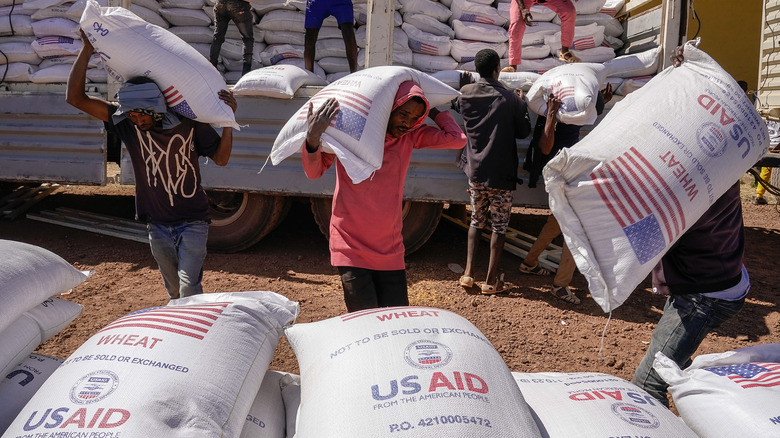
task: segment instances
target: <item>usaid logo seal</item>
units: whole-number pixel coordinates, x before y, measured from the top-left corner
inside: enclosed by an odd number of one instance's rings
[[[626,403],[616,403],[612,405],[612,412],[622,420],[632,425],[646,429],[655,429],[659,427],[661,421],[650,412],[642,408]]]
[[[706,123],[699,128],[697,132],[697,142],[700,149],[709,157],[720,157],[725,151],[727,141],[726,134],[716,125],[712,123]]]
[[[414,367],[424,369],[442,367],[449,363],[452,357],[452,352],[447,346],[437,342],[426,340],[419,340],[408,345],[405,349],[404,355],[407,362]]]
[[[89,404],[100,401],[108,396],[115,390],[118,385],[118,377],[114,372],[107,370],[98,370],[86,375],[79,379],[71,389],[70,394],[70,399],[73,403],[80,404]]]

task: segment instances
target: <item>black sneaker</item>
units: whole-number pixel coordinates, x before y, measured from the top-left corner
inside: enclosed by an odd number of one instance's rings
[[[758,196],[754,197],[754,204],[757,205],[765,205],[768,203],[766,199],[762,197],[756,197]]]

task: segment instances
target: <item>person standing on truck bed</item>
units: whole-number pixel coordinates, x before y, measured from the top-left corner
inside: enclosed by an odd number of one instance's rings
[[[468,142],[459,164],[469,178],[469,189],[472,212],[468,234],[466,268],[459,280],[460,286],[469,288],[474,285],[474,275],[473,262],[476,256],[481,230],[486,226],[489,212],[492,231],[490,245],[490,254],[486,282],[479,287],[484,295],[503,292],[503,282],[498,276],[498,266],[504,246],[505,234],[511,215],[513,193],[516,188],[518,163],[516,139],[527,137],[531,130],[526,102],[515,92],[507,89],[498,80],[500,69],[500,58],[497,52],[491,49],[482,49],[475,55],[475,65],[480,78],[477,83],[464,85],[456,102],[464,121]]]
[[[354,29],[354,12],[351,0],[306,0],[305,18],[304,63],[307,70],[314,72],[314,66],[316,47],[319,31],[324,20],[331,15],[336,18],[346,49],[346,56],[351,74],[357,71],[357,47]]]
[[[336,183],[333,201],[329,242],[332,266],[337,267],[343,285],[345,302],[348,312],[379,307],[405,306],[409,304],[406,279],[402,231],[402,207],[404,182],[413,149],[422,148],[459,149],[465,145],[466,137],[449,111],[441,112],[429,106],[422,89],[414,82],[408,81],[401,84],[396,93],[385,136],[382,164],[372,177],[357,184],[353,183],[342,165],[336,161]],[[304,143],[302,160],[305,173],[309,179],[319,178],[334,162],[335,155],[322,152],[320,141],[322,135],[339,112],[339,102],[331,97],[315,111],[310,102],[308,113],[308,128]],[[439,128],[422,124],[429,115]]]
[[[242,37],[243,49],[242,62],[242,75],[246,74],[252,70],[254,44],[253,21],[253,16],[249,0],[218,0],[215,4],[213,9],[215,18],[215,27],[209,55],[210,62],[217,67],[222,46],[231,20],[235,23]]]
[[[554,11],[561,19],[561,40],[562,48],[558,55],[558,59],[569,63],[582,61],[569,50],[573,45],[577,12],[572,0],[510,0],[510,16],[508,57],[510,65],[501,71],[508,72],[514,72],[521,63],[522,42],[527,26],[533,26],[532,16],[530,9],[535,3],[544,6]]]
[[[83,46],[70,72],[67,84],[66,100],[71,105],[103,121],[107,130],[117,135],[126,146],[132,161],[135,180],[136,218],[146,220],[152,253],[158,264],[167,290],[171,299],[202,293],[201,283],[209,225],[209,208],[207,196],[200,184],[201,179],[197,156],[208,156],[219,166],[227,165],[232,149],[232,127],[223,128],[221,137],[210,125],[176,115],[171,111],[157,85],[146,77],[131,79],[122,85],[118,93],[118,105],[85,94],[86,69],[94,47],[82,31]],[[218,96],[235,112],[237,105],[232,93],[223,89]]]

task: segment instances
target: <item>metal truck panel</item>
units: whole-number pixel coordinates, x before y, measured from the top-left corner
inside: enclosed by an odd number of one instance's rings
[[[761,34],[762,41],[760,55],[760,62],[757,97],[760,109],[769,110],[774,109],[773,119],[780,117],[777,108],[780,108],[780,0],[765,0],[764,5],[764,10]]]
[[[4,91],[0,100],[0,179],[11,181],[27,181],[103,185],[106,181],[106,147],[105,132],[102,122],[72,107],[65,102],[65,95],[60,85],[59,92],[15,91]]]

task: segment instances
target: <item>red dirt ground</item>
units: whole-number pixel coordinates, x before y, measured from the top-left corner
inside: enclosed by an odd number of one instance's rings
[[[447,268],[449,263],[465,264],[466,231],[443,220],[427,244],[406,259],[411,304],[443,308],[457,313],[473,322],[493,344],[512,371],[549,372],[599,371],[629,380],[645,351],[662,310],[665,298],[649,293],[647,279],[613,315],[603,338],[607,316],[588,295],[585,279],[576,273],[573,284],[584,303],[576,307],[554,298],[548,291],[552,279],[519,274],[520,259],[507,253],[502,260],[502,270],[514,287],[509,293],[488,297],[456,286],[458,275]],[[80,269],[96,271],[93,276],[64,298],[83,304],[83,314],[60,333],[37,349],[39,353],[65,358],[94,333],[117,318],[135,310],[166,304],[167,296],[148,245],[22,218],[0,225],[0,237],[39,245],[60,255]],[[271,290],[300,303],[299,322],[315,321],[345,313],[337,271],[329,263],[327,242],[318,230],[306,199],[297,200],[282,225],[249,250],[234,254],[208,254],[203,282],[206,292]],[[780,214],[774,196],[768,195],[771,205],[755,206],[749,200],[754,191],[750,186],[751,176],[743,178],[743,205],[747,239],[745,262],[751,276],[752,288],[742,312],[705,340],[698,353],[718,352],[763,343],[780,342],[780,314],[776,305],[780,299],[776,264],[780,257]],[[63,187],[35,206],[32,210],[48,210],[61,206],[131,218],[133,213],[132,187],[110,184],[104,187]],[[516,209],[511,226],[535,236],[543,225],[548,211],[540,209]],[[295,356],[283,338],[270,368],[295,373],[299,372]],[[488,248],[483,242],[477,269],[484,276]]]

